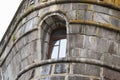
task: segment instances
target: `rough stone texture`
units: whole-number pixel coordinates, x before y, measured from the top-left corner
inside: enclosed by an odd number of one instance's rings
[[[2,69],[0,69],[0,80],[2,80]]]
[[[39,79],[42,80],[65,80],[65,76],[52,76],[54,77],[50,77]]]
[[[115,71],[110,70],[105,68],[103,68],[103,78],[104,76],[103,80],[119,80],[120,76],[120,73]]]
[[[41,71],[41,75],[47,75],[51,74],[51,67],[53,66],[49,65],[45,65],[47,66],[42,66]]]
[[[100,76],[99,71],[100,73],[100,68],[96,66],[83,64],[73,64],[73,74],[81,74],[90,76],[90,75],[98,77]]]
[[[109,23],[110,21],[109,20],[109,16],[104,14],[99,13],[95,13],[94,16],[94,21],[96,21],[104,23]]]
[[[78,76],[70,76],[69,75],[68,80],[91,80],[89,78]]]
[[[62,74],[60,73],[64,74],[62,73],[67,73],[68,71],[67,67],[68,69],[68,65],[64,64],[57,64],[56,63],[55,68],[54,74]]]
[[[56,77],[51,77],[51,80],[65,80],[65,77],[63,76],[54,76]]]
[[[15,80],[16,76],[18,79],[16,80],[120,80],[120,72],[111,69],[115,67],[120,67],[120,28],[120,12],[117,7],[119,3],[119,1],[111,4],[110,0],[109,1],[105,0],[103,0],[108,2],[104,2],[109,4],[103,4],[105,3],[97,0],[97,5],[96,3],[92,4],[91,2],[87,3],[86,2],[87,0],[80,2],[82,1],[74,0],[67,0],[69,1],[63,0],[24,0],[21,4],[16,14],[4,36],[0,44],[0,80]],[[33,68],[24,73],[24,68],[25,69],[34,64],[38,65],[36,64],[43,62],[46,60],[51,61],[51,59],[48,60],[48,52],[49,48],[50,36],[55,29],[58,29],[64,26],[66,27],[67,46],[66,50],[67,50],[65,59],[69,58],[74,59],[79,59],[88,61],[89,60],[110,66],[115,66],[110,69],[108,69],[104,66],[100,66],[96,64],[92,63],[91,64],[85,63],[75,63],[74,61],[71,63],[62,63],[64,62],[43,65],[31,67]],[[19,75],[19,71],[20,73],[23,69],[23,74]],[[63,57],[59,59],[62,61]],[[56,62],[57,59],[52,60]],[[117,6],[115,8],[113,4]],[[100,5],[99,4],[98,6],[99,2],[101,2]]]

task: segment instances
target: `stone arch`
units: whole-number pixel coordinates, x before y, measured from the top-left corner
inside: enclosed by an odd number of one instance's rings
[[[66,35],[68,31],[68,20],[65,15],[58,13],[51,13],[47,15],[41,19],[39,26],[40,35],[41,37],[40,36],[41,40],[41,58],[42,60],[47,59],[46,56],[48,52],[49,46],[48,45],[50,44],[48,44],[50,40],[50,35],[52,32],[53,31],[60,28],[64,27],[66,30]]]

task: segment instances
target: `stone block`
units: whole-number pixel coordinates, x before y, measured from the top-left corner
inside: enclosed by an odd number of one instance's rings
[[[97,40],[97,44],[96,48],[97,48],[96,52],[101,53],[109,52],[108,51],[109,47],[108,43],[109,45],[109,41],[105,39],[99,38]]]
[[[1,67],[2,67],[2,71],[3,73],[6,72],[7,66],[5,62],[4,63]]]
[[[14,80],[14,78],[11,67],[12,67],[11,64],[10,64],[7,69],[8,72],[9,80]]]
[[[100,60],[100,59],[102,55],[102,53],[100,53],[87,49],[78,48],[74,48],[70,50],[71,52],[70,53],[70,57],[83,58],[95,59]]]
[[[8,74],[7,70],[4,74],[3,72],[3,80],[8,80],[9,78],[9,77],[5,75],[9,75]]]
[[[96,51],[97,49],[97,41],[98,41],[97,37],[91,36],[86,36],[85,39],[85,48],[89,49],[93,51]]]
[[[92,9],[95,11],[103,13],[108,13],[106,14],[110,13],[110,9],[108,8],[96,5],[92,5]]]
[[[43,75],[49,75],[51,73],[52,65],[45,65],[47,66],[43,66],[42,65],[40,74]]]
[[[92,65],[82,64],[73,64],[73,74],[80,74],[84,75],[93,76],[99,77],[100,75],[100,68],[96,66]]]
[[[78,48],[74,48],[70,50],[70,57],[80,57],[80,53],[81,51],[80,50],[82,49]]]
[[[68,73],[68,64],[57,64],[56,63],[55,68],[54,74],[59,74]]]
[[[73,64],[73,74],[81,74],[85,75],[86,71],[86,69],[85,71],[86,67],[85,64]]]
[[[102,33],[101,37],[104,38],[112,40],[116,40],[117,33],[111,30],[106,29],[102,28],[101,29],[101,33]]]
[[[111,24],[116,27],[120,28],[119,26],[120,24],[120,19],[119,19],[112,17],[111,20]]]
[[[72,9],[75,10],[85,10],[89,9],[89,5],[91,4],[78,3],[73,3],[72,5]]]
[[[38,80],[51,80],[50,77],[45,77],[47,78],[42,78]]]
[[[117,55],[113,55],[113,57],[112,61],[111,61],[114,66],[120,66],[120,57]]]
[[[27,43],[28,43],[32,41],[37,39],[38,35],[37,36],[38,32],[37,31],[33,31],[35,32],[29,33],[30,34],[26,36]]]
[[[102,53],[95,52],[91,50],[87,50],[86,58],[93,59],[100,60],[100,59],[102,55]],[[83,53],[83,55],[84,55],[84,54]]]
[[[120,12],[116,10],[110,9],[110,10],[109,14],[114,16],[118,18],[120,18],[119,14],[120,16]]]
[[[16,30],[16,34],[13,34],[13,36],[15,39],[15,40],[18,39],[22,34],[23,36],[23,27],[20,27],[20,29]],[[14,42],[14,40],[12,41]]]
[[[57,8],[60,10],[65,13],[69,13],[69,11],[72,11],[72,4],[68,3],[67,5],[67,3],[62,5],[57,4]]]
[[[84,20],[93,20],[93,18],[92,13],[93,15],[92,11],[86,11],[85,9],[84,14]]]
[[[35,11],[33,12],[26,17],[26,21],[27,21],[38,16],[38,11]]]
[[[118,43],[113,41],[109,41],[109,44],[108,53],[113,54],[117,54],[118,52]]]
[[[54,22],[54,19],[51,17],[49,17],[49,18],[45,20],[45,23],[50,26],[52,26]]]
[[[68,13],[67,14],[69,19],[72,20],[76,20],[77,19],[76,14],[76,10],[73,10]]]
[[[18,67],[19,66],[22,60],[20,52],[19,52],[13,57],[16,59],[18,65],[19,63]]]
[[[87,58],[88,51],[89,50],[80,48],[79,56],[77,56],[75,57]]]
[[[120,73],[113,70],[107,69],[108,68],[103,68],[103,80],[120,80]]]
[[[30,20],[29,21],[24,24],[26,24],[25,29],[24,31],[27,32],[33,29],[34,25],[33,24],[33,20],[34,19]]]
[[[84,42],[85,36],[84,35],[76,34],[75,35],[71,35],[69,36],[70,42],[69,43],[71,44],[69,44],[71,48],[84,48]]]
[[[39,12],[38,16],[42,17],[42,16],[48,12],[49,12],[50,7],[45,7],[44,9],[40,9]]]
[[[13,58],[13,56],[11,52],[6,59],[6,62],[5,60],[7,67],[9,65]]]
[[[91,80],[87,77],[75,76],[68,76],[68,80]]]
[[[105,64],[110,65],[114,65],[112,64],[113,60],[113,56],[109,53],[104,53],[101,58],[101,61]]]
[[[110,23],[110,21],[109,16],[101,13],[94,13],[94,21],[104,23]]]
[[[97,29],[97,27],[89,25],[83,25],[84,29],[84,34],[94,36],[92,35],[96,35]]]
[[[92,20],[92,12],[91,11],[83,10],[76,10],[75,14],[76,12],[76,15],[77,18],[75,19],[80,20]]]
[[[26,46],[24,46],[21,50],[20,52],[22,60],[23,60],[30,55],[29,51],[31,50],[28,50],[28,45]]]
[[[85,34],[88,35],[92,36],[101,37],[102,35],[102,30],[100,29],[103,29],[97,26],[86,25],[84,26],[85,28]]]
[[[73,33],[72,34],[78,33],[78,34],[83,32],[82,29],[83,31],[82,27],[83,28],[82,26],[84,25],[76,24],[71,24],[69,27],[69,33]]]
[[[86,65],[86,75],[93,76],[100,77],[100,67],[93,65]]]
[[[49,79],[51,80],[65,80],[65,76],[54,76]]]
[[[28,60],[27,58],[23,60],[20,65],[21,65],[21,69],[23,69],[29,65]]]

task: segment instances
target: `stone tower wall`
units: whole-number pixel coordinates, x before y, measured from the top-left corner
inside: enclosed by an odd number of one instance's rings
[[[92,0],[91,1],[87,0],[50,0],[23,0],[17,12],[3,38],[1,42],[0,52],[0,80],[120,80],[120,14],[119,1],[114,4],[109,0],[108,2]],[[45,56],[46,55],[43,50],[47,51],[48,46],[45,46],[51,35],[44,34],[51,32],[55,27],[59,27],[55,22],[55,21],[59,24],[66,26],[67,32],[67,50],[66,57],[57,60],[53,59],[46,59]],[[52,29],[50,24],[55,25]]]

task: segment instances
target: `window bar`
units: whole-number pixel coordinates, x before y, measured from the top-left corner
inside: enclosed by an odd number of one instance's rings
[[[61,40],[59,42],[58,54],[58,60],[59,58],[60,50],[60,46]]]

